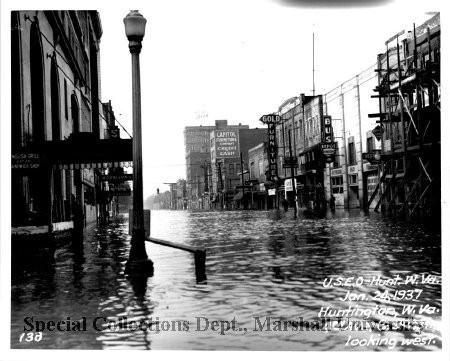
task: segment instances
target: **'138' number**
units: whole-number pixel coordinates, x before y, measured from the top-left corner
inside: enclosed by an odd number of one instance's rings
[[[30,333],[22,333],[19,339],[19,342],[24,342],[22,341],[29,342],[38,342],[42,340],[42,332],[38,332],[34,333],[32,332],[28,332]]]

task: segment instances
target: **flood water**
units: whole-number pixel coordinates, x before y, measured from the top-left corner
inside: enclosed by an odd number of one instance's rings
[[[52,262],[37,255],[28,257],[24,265],[13,262],[11,306],[11,348],[97,349],[127,348],[146,349],[267,350],[436,350],[441,348],[441,237],[417,224],[393,221],[373,213],[366,215],[341,211],[321,217],[300,213],[297,220],[292,220],[292,212],[277,214],[267,211],[192,212],[184,211],[151,211],[151,232],[154,237],[206,249],[207,283],[196,284],[193,254],[147,242],[147,253],[154,263],[155,275],[146,281],[126,278],[123,273],[129,249],[128,225],[126,218],[105,228],[87,227],[83,246],[77,246],[68,239],[60,241]],[[25,321],[26,317],[34,328],[37,321],[80,321],[82,330],[78,331],[73,323],[70,330],[44,330],[39,341],[26,342],[26,336],[31,327]],[[313,327],[321,322],[336,320],[336,314],[327,315],[325,310],[356,310],[374,310],[368,315],[346,313],[340,328]],[[369,332],[368,328],[348,330],[343,326],[359,321],[361,326],[364,320],[378,327]],[[410,328],[391,327],[400,321],[409,322]],[[339,285],[337,277],[352,283],[353,287]],[[409,276],[418,276],[411,284],[401,284]],[[309,322],[311,327],[304,327],[299,331],[300,321]],[[413,307],[405,312],[404,306]]]

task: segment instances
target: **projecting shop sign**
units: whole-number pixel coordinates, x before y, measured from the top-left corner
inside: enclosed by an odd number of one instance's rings
[[[264,121],[268,126],[268,152],[269,168],[268,179],[273,182],[276,182],[278,177],[277,160],[277,154],[276,131],[276,123],[280,120],[280,116],[276,115],[268,115],[264,117]]]
[[[215,130],[214,133],[215,142],[216,158],[237,158],[240,156],[239,147],[239,139],[237,130]]]
[[[268,150],[267,148],[269,165],[268,176],[268,180],[275,182],[278,180],[277,157],[276,129],[276,125],[281,121],[281,116],[273,114],[268,114],[270,115],[265,115],[260,118],[261,122],[268,125]]]
[[[331,163],[334,162],[334,157],[336,149],[336,145],[333,141],[332,124],[331,116],[326,116],[326,114],[323,118],[323,130],[321,148],[323,154],[327,163]]]

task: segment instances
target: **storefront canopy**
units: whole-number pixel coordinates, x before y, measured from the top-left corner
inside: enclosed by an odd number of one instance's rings
[[[17,159],[16,163],[20,161],[24,163],[24,159],[30,163],[30,156],[32,154],[33,168],[48,167],[55,169],[82,169],[99,168],[132,167],[132,139],[97,139],[89,133],[85,133],[75,138],[61,141],[49,141],[38,144],[32,144],[16,153],[13,153],[13,160]],[[20,168],[31,168],[31,166],[24,166]]]

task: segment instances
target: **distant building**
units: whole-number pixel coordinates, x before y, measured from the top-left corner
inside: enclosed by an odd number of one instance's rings
[[[182,179],[179,179],[176,184],[176,209],[182,210],[186,210],[188,207],[187,189],[186,184],[187,186],[186,180]]]
[[[191,126],[185,127],[184,133],[185,155],[186,172],[187,192],[189,207],[193,209],[202,208],[202,203],[209,204],[205,199],[209,199],[209,195],[205,194],[208,190],[207,175],[205,178],[205,170],[209,173],[210,163],[210,131],[216,128],[213,126]]]
[[[215,207],[222,208],[231,208],[237,201],[237,207],[242,208],[248,208],[251,202],[250,198],[251,194],[249,188],[245,188],[245,181],[249,180],[248,159],[248,151],[255,146],[267,139],[267,129],[251,129],[239,127],[228,126],[223,127],[211,132],[211,151],[212,177],[212,181],[214,197],[213,202]]]
[[[210,134],[212,130],[221,129],[229,128],[227,120],[216,120],[214,126],[185,126],[184,135],[186,173],[186,189],[189,209],[202,209],[209,208],[212,196],[212,188],[211,147]],[[233,127],[241,129],[248,129],[248,126],[239,124]]]

